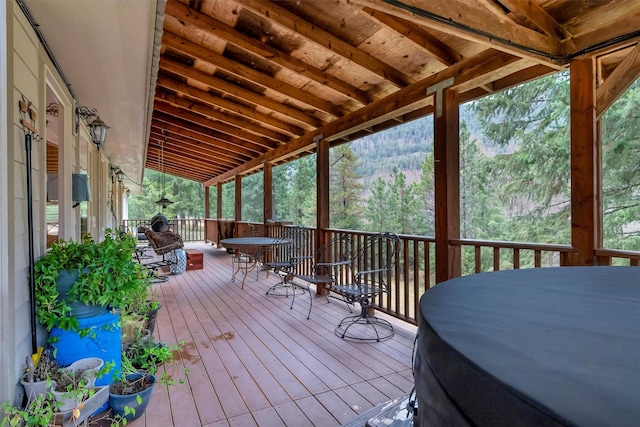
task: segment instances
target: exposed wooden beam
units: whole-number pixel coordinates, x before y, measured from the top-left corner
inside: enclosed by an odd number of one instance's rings
[[[198,114],[183,110],[182,108],[174,107],[161,101],[157,101],[154,105],[155,111],[171,116],[178,120],[185,120],[216,132],[220,132],[267,148],[274,148],[281,144],[275,143],[269,139],[255,135],[251,133],[225,123],[207,119]]]
[[[254,167],[263,161],[286,156],[287,153],[298,152],[311,145],[314,137],[322,133],[326,140],[333,136],[371,121],[376,121],[379,117],[390,114],[397,110],[419,102],[423,102],[426,97],[426,89],[431,86],[453,77],[454,81],[454,88],[467,81],[492,72],[521,59],[506,53],[490,49],[475,56],[466,59],[420,81],[371,104],[355,112],[327,124],[322,127],[268,153],[253,160],[242,166],[206,182],[205,185],[212,185],[221,180],[226,180],[234,173],[238,173],[245,168]]]
[[[340,108],[325,100],[315,95],[297,88],[287,83],[225,57],[215,52],[181,37],[177,35],[166,32],[163,36],[163,44],[172,48],[195,59],[206,62],[219,69],[223,70],[239,79],[248,81],[267,90],[280,93],[294,101],[305,104],[307,109],[322,111],[335,117],[339,117],[343,114]]]
[[[536,1],[526,0],[498,0],[502,4],[519,18],[525,22],[529,21],[534,24],[537,28],[545,34],[560,40],[569,39],[572,35],[567,31],[543,8]]]
[[[362,11],[382,25],[400,34],[413,42],[418,46],[426,51],[433,57],[444,65],[448,66],[460,61],[464,58],[457,52],[426,31],[418,25],[411,22],[365,6]]]
[[[248,148],[235,144],[231,144],[226,140],[203,134],[175,124],[172,122],[164,121],[154,118],[152,122],[152,126],[156,126],[170,132],[188,137],[217,147],[222,150],[232,153],[241,161],[249,159],[256,155],[257,150]]]
[[[373,73],[399,87],[404,87],[409,84],[413,83],[413,79],[405,75],[398,70],[338,38],[326,31],[304,20],[292,13],[272,3],[258,0],[234,0],[246,8],[294,32],[310,41],[319,45],[361,66],[368,72]]]
[[[169,141],[185,147],[189,146],[189,149],[207,154],[216,155],[218,163],[225,167],[235,166],[247,160],[248,156],[239,154],[223,146],[219,146],[216,141],[212,141],[205,138],[199,139],[192,136],[186,136],[176,131],[180,128],[172,128],[168,129],[161,123],[154,123],[151,128],[150,135],[157,140],[161,140],[165,138]]]
[[[494,81],[492,85],[494,90],[497,91],[503,90],[510,87],[528,82],[541,77],[547,75],[557,72],[556,68],[552,68],[545,65],[534,65]]]
[[[345,82],[290,55],[257,40],[247,36],[220,21],[198,12],[181,3],[174,1],[169,1],[166,6],[166,13],[176,17],[182,22],[196,27],[229,43],[261,57],[271,62],[325,86],[364,105],[369,104],[372,100],[368,93],[352,86]]]
[[[225,93],[230,96],[239,98],[249,103],[272,110],[276,112],[292,118],[299,122],[298,126],[312,130],[322,125],[323,121],[313,116],[268,97],[243,88],[179,62],[163,57],[159,63],[160,68],[187,79],[191,79],[195,81],[209,86],[217,91]]]
[[[606,111],[633,83],[640,75],[640,44],[638,44],[629,54],[596,90],[596,115],[599,119]]]
[[[265,153],[267,149],[235,137],[226,135],[219,132],[184,121],[177,120],[173,117],[158,113],[153,118],[152,124],[159,127],[162,126],[175,132],[175,129],[180,129],[179,132],[192,138],[207,142],[215,145],[220,148],[225,147],[230,151],[242,155],[246,155],[253,156]]]
[[[158,86],[155,97],[156,101],[164,102],[180,108],[184,110],[196,112],[216,122],[224,123],[236,127],[241,128],[248,132],[280,142],[285,143],[291,141],[292,137],[260,125],[260,124],[245,117],[240,117],[212,107],[208,105],[193,101],[191,98],[177,96],[176,94],[168,92],[162,88]]]
[[[491,11],[484,9],[480,3],[463,0],[449,0],[445,2],[425,2],[421,0],[402,0],[403,4],[418,11],[422,10],[434,16],[438,16],[443,19],[431,19],[406,9],[393,6],[383,0],[353,0],[354,2],[416,23],[463,39],[491,47],[498,50],[549,65],[553,65],[553,61],[545,55],[523,50],[517,46],[525,46],[536,51],[558,55],[562,54],[560,42],[556,39],[519,25],[510,20],[500,20]],[[494,36],[493,40],[489,37],[470,30],[481,30]],[[501,43],[495,39],[509,40],[509,43]],[[455,27],[452,23],[460,24]],[[453,16],[452,11],[457,12]]]
[[[164,166],[182,166],[189,170],[194,169],[198,171],[206,170],[210,173],[218,173],[226,169],[211,161],[214,156],[209,156],[203,153],[195,153],[192,151],[185,150],[185,146],[172,146],[167,144],[163,147],[164,153]],[[163,139],[153,138],[152,141],[156,142],[163,141]],[[158,156],[158,152],[151,152],[149,156]]]
[[[219,149],[202,141],[197,141],[188,137],[182,137],[173,133],[166,132],[163,134],[155,125],[150,133],[150,140],[152,143],[166,140],[183,150],[185,155],[194,155],[201,159],[206,158],[215,158],[216,161],[214,166],[224,170],[236,166],[241,163],[236,155],[235,158]]]
[[[157,86],[175,92],[193,99],[201,103],[207,104],[211,106],[222,108],[228,112],[242,116],[246,116],[250,119],[261,123],[265,126],[271,127],[290,136],[302,135],[306,132],[296,126],[250,108],[212,94],[167,77],[163,75],[159,75],[157,79]]]
[[[574,36],[570,39],[564,41],[563,52],[569,54],[579,52],[583,49],[593,47],[600,43],[633,33],[637,33],[640,20],[640,3],[636,0],[619,0],[615,2],[615,7],[611,7],[611,2],[594,3],[601,5],[592,9],[587,13],[583,13],[576,19],[571,20],[563,26]],[[619,49],[622,44],[616,43],[615,45],[607,47],[596,53],[602,53],[608,49]],[[638,41],[638,36],[634,39],[630,39],[626,42],[630,45]],[[596,27],[593,22],[599,23]]]

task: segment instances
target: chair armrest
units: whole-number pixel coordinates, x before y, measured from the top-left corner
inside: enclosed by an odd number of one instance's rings
[[[379,269],[360,271],[354,275],[354,280],[355,278],[355,283],[359,285],[361,283],[361,279],[363,276],[379,274],[389,271],[389,269],[385,268],[381,269]]]

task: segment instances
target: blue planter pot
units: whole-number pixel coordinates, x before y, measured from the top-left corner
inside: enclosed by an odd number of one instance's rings
[[[71,272],[64,270],[60,270],[58,277],[56,280],[56,287],[58,291],[60,299],[65,300],[71,308],[71,314],[77,318],[85,318],[98,316],[106,312],[106,307],[95,305],[88,305],[81,302],[68,299],[67,295],[74,283],[77,281],[79,274],[78,269]]]
[[[113,383],[110,387],[109,402],[114,414],[119,416],[129,421],[139,418],[145,411],[149,403],[155,382],[156,381],[155,376],[148,374],[137,373],[126,375],[126,381],[134,381],[145,376],[151,379],[151,385],[146,389],[136,393],[123,395],[112,393],[113,388],[117,383]],[[128,407],[134,409],[135,413],[125,415],[125,408]],[[141,398],[141,403],[138,403],[137,395]]]

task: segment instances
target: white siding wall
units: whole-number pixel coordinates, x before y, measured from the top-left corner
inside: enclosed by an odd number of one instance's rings
[[[0,401],[19,402],[20,396],[19,377],[25,366],[25,358],[32,353],[29,284],[28,203],[25,136],[20,120],[18,101],[24,98],[32,103],[32,107],[38,116],[35,126],[43,140],[33,142],[31,155],[32,163],[34,241],[34,253],[36,261],[46,250],[46,120],[47,92],[55,94],[60,105],[59,147],[60,205],[60,237],[76,240],[80,238],[80,210],[72,208],[71,191],[71,174],[79,172],[79,146],[73,123],[75,102],[52,64],[33,29],[15,1],[9,0],[0,3],[0,309],[0,338],[2,342],[0,353]],[[90,150],[89,173],[95,190],[91,209],[95,216],[94,230],[101,232],[94,238],[102,239],[105,225],[110,225],[105,198],[109,164],[103,153]],[[44,328],[37,326],[37,344],[44,347],[47,337]]]
[[[18,377],[23,370],[25,357],[31,353],[30,305],[28,279],[28,263],[27,182],[25,139],[20,120],[18,101],[24,97],[32,102],[32,106],[38,115],[42,114],[38,81],[40,72],[38,55],[39,43],[36,35],[15,3],[7,2],[8,26],[7,24],[8,54],[7,107],[10,113],[7,137],[7,167],[3,170],[9,182],[7,195],[8,215],[6,233],[6,239],[10,250],[7,255],[9,280],[7,284],[8,303],[3,308],[3,329],[11,331],[12,338],[3,342],[7,364],[7,387],[2,389],[3,401],[14,397]],[[34,141],[32,154],[33,166],[33,190],[34,234],[36,242],[42,240],[42,221],[40,198],[41,162],[38,160],[44,156],[44,146]],[[36,253],[42,250],[42,244],[36,244],[35,249]],[[8,316],[4,315],[5,307]]]
[[[14,376],[8,374],[13,370],[14,346],[6,345],[14,342],[14,333],[13,328],[7,327],[13,319],[13,306],[9,286],[10,281],[8,256],[10,252],[6,233],[9,225],[9,208],[8,197],[10,180],[8,174],[1,171],[7,171],[8,157],[8,126],[10,119],[8,104],[8,58],[3,52],[7,52],[8,41],[7,36],[12,18],[8,9],[6,2],[0,2],[0,319],[1,324],[0,333],[1,344],[0,349],[0,401],[5,401],[11,397],[9,390],[13,388]]]

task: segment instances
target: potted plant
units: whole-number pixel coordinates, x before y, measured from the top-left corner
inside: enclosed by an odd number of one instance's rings
[[[31,356],[26,356],[26,365],[25,372],[20,381],[25,390],[25,394],[29,402],[41,395],[45,395],[50,390],[52,385],[51,380],[53,374],[58,368],[57,362],[50,357],[50,352],[46,350],[36,359],[35,363]]]
[[[92,395],[93,391],[89,385],[89,381],[85,374],[84,370],[63,369],[59,370],[53,382],[53,386],[52,393],[55,399],[58,403],[58,411],[63,412],[71,411],[79,407],[80,403]]]
[[[136,370],[156,374],[158,366],[167,363],[172,363],[174,360],[174,352],[178,352],[180,349],[179,345],[170,346],[163,342],[156,341],[151,337],[144,339],[140,339],[123,352]]]
[[[149,331],[149,334],[153,334],[157,314],[161,306],[157,298],[156,291],[154,290],[150,292],[145,289],[139,289],[135,292],[132,292],[128,301],[122,308],[121,312],[132,318],[134,322],[134,327],[139,327],[139,331]],[[142,319],[142,325],[138,325],[136,321]]]
[[[121,421],[125,424],[129,421],[139,418],[145,411],[149,403],[156,380],[155,376],[149,373],[142,372],[138,372],[132,364],[130,359],[123,352],[122,363],[122,370],[120,375],[109,387],[109,404],[114,414],[114,419],[117,424]]]
[[[14,427],[34,426],[47,427],[59,426],[54,423],[54,417],[57,409],[56,402],[48,398],[47,394],[42,394],[27,403],[26,407],[13,406],[4,401],[0,406],[0,408],[4,415],[0,424],[3,427],[7,426]]]
[[[147,293],[151,282],[148,273],[142,270],[139,264],[133,261],[133,256],[136,246],[136,240],[132,235],[119,231],[107,229],[105,239],[100,242],[94,241],[90,236],[86,236],[79,242],[61,240],[53,244],[50,250],[34,264],[34,280],[36,291],[36,304],[39,321],[50,331],[54,326],[63,330],[76,330],[79,324],[78,318],[87,315],[83,312],[78,313],[71,304],[80,303],[100,308],[98,314],[106,312],[107,307],[118,308],[125,306],[131,295],[141,292]],[[74,280],[66,290],[58,287],[59,278],[70,276]]]

